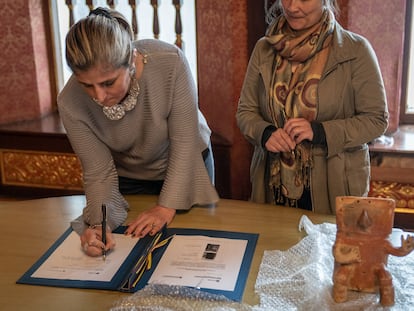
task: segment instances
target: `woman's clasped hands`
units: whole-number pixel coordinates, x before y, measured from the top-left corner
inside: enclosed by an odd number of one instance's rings
[[[271,152],[277,153],[278,152],[289,152],[295,149],[296,145],[300,143],[305,140],[313,140],[313,131],[310,122],[303,118],[290,118],[285,124],[283,128],[279,128],[275,131],[274,131],[265,144],[266,149]]]

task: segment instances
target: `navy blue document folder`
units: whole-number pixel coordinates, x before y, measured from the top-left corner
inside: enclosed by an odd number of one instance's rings
[[[223,295],[230,299],[237,301],[241,301],[249,272],[259,234],[251,233],[181,228],[172,228],[164,229],[154,236],[147,236],[137,240],[136,244],[119,268],[110,281],[91,281],[79,280],[59,279],[36,277],[32,276],[36,271],[53,253],[59,246],[71,233],[73,229],[69,228],[64,233],[36,262],[16,283],[21,284],[39,285],[48,286],[91,289],[117,290],[124,292],[135,292],[144,287],[147,283],[164,253],[171,238],[175,235],[204,236],[216,238],[224,238],[248,241],[242,261],[234,291],[216,290],[204,288],[199,289],[214,294]],[[114,233],[122,233],[127,227],[119,227]]]

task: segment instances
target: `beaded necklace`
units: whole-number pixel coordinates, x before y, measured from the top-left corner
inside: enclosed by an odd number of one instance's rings
[[[120,120],[125,116],[126,112],[130,111],[134,109],[137,103],[137,99],[140,92],[140,88],[138,80],[135,74],[135,68],[133,68],[131,72],[131,86],[127,96],[121,103],[114,105],[110,107],[105,106],[102,108],[105,115],[108,119],[113,120]],[[142,54],[142,61],[144,65],[147,63],[147,54]],[[92,99],[99,104],[100,104],[96,99]]]
[[[127,111],[130,111],[136,107],[138,95],[140,94],[140,87],[138,81],[135,76],[135,70],[131,77],[131,87],[126,98],[120,103],[109,107],[105,106],[102,108],[105,115],[108,119],[113,120],[118,120],[122,119],[125,115]]]

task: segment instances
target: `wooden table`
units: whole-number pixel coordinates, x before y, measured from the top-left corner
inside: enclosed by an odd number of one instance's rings
[[[26,272],[69,226],[69,221],[80,215],[85,202],[85,197],[81,195],[13,202],[0,202],[0,243],[1,247],[0,266],[0,310],[108,310],[114,302],[129,294],[113,291],[48,287],[16,284],[16,280]],[[259,238],[243,297],[243,302],[256,306],[260,302],[254,292],[255,282],[264,250],[286,250],[301,240],[305,233],[297,231],[300,218],[304,213],[315,223],[330,222],[335,223],[335,218],[331,215],[320,215],[302,210],[233,200],[221,200],[215,208],[206,208],[196,207],[188,212],[177,215],[169,227],[197,228],[259,233]],[[156,196],[127,196],[131,209],[128,216],[131,220],[140,212],[152,206],[156,200]]]

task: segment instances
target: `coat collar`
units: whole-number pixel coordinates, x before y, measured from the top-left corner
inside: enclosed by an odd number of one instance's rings
[[[324,72],[325,74],[329,72],[339,64],[345,62],[349,61],[355,58],[355,51],[351,48],[350,43],[350,32],[346,30],[337,22],[335,22],[333,43],[331,49]]]

